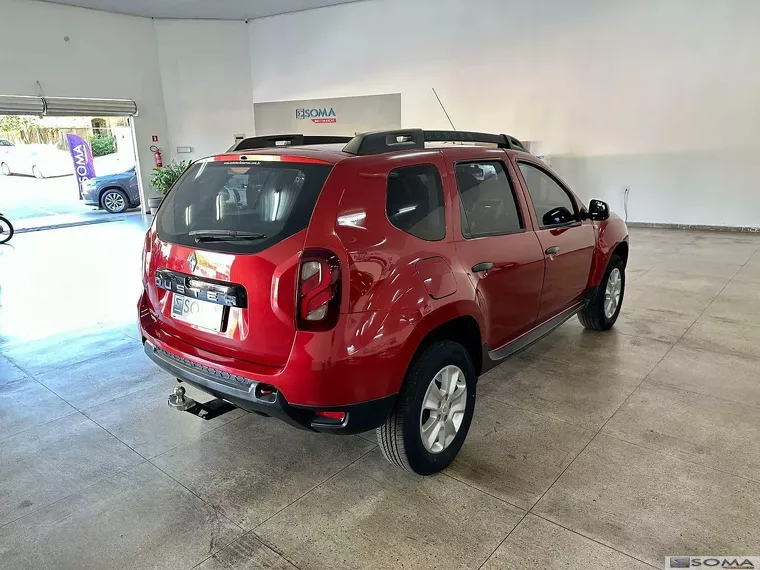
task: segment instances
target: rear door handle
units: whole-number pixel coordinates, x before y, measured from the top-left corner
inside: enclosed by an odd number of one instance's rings
[[[546,248],[545,253],[545,254],[551,257],[555,256],[560,251],[560,247],[558,246],[553,246]]]
[[[477,264],[472,267],[472,272],[475,273],[487,271],[491,269],[492,269],[494,264],[491,262],[482,262]]]

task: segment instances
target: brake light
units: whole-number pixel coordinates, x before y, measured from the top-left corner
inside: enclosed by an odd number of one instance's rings
[[[302,330],[326,330],[331,328],[336,324],[339,312],[340,298],[340,265],[336,255],[326,250],[307,250],[303,254],[299,270],[298,311],[298,328]]]
[[[142,277],[143,287],[145,287],[148,281],[148,277],[149,261],[150,257],[149,253],[150,243],[149,236],[150,232],[147,232],[143,242],[142,257],[141,261],[142,273]]]

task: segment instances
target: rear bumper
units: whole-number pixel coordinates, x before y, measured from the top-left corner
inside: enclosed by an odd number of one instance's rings
[[[144,351],[152,361],[181,381],[189,384],[217,398],[223,399],[246,411],[260,413],[280,419],[298,428],[321,432],[345,434],[354,434],[374,429],[383,424],[395,405],[395,395],[369,401],[348,405],[327,407],[295,406],[288,403],[282,393],[272,386],[246,378],[225,373],[177,356],[154,345],[147,339],[144,343]],[[337,412],[345,414],[342,421],[317,415],[317,412]]]

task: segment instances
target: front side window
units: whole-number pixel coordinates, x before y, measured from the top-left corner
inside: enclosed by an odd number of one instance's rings
[[[397,168],[389,173],[386,196],[386,214],[392,225],[405,232],[427,241],[439,241],[445,237],[445,218],[443,190],[440,174],[434,165],[426,164]]]
[[[543,227],[562,225],[578,221],[578,216],[574,202],[563,188],[550,176],[539,168],[524,162],[520,162],[519,167],[528,189],[539,223]]]
[[[200,248],[235,253],[254,253],[265,249],[306,228],[314,209],[318,197],[332,167],[328,165],[303,163],[235,161],[227,162],[206,161],[193,164],[182,176],[169,193],[160,208],[155,222],[160,240],[199,248],[198,233],[246,232],[260,237],[244,240],[207,239]]]
[[[456,180],[460,198],[462,232],[465,238],[507,234],[522,231],[523,226],[513,190],[503,164],[499,161],[487,161],[489,162],[466,163],[457,164],[455,168]]]

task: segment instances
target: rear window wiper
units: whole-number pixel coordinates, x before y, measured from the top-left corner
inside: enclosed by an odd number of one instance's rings
[[[267,237],[265,234],[230,230],[191,230],[188,235],[195,238],[196,242],[227,241],[242,241],[264,239]]]

